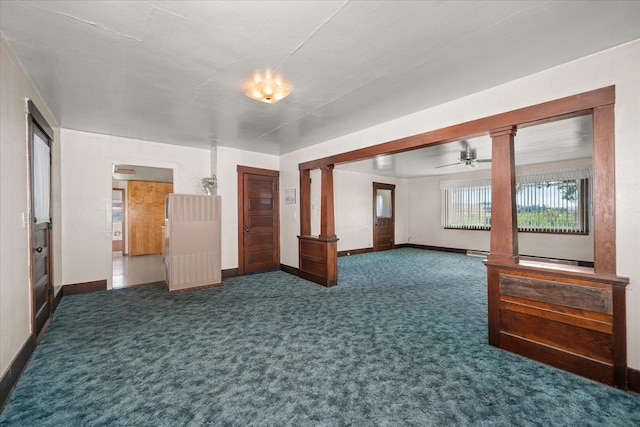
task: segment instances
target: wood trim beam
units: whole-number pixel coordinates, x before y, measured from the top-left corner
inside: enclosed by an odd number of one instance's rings
[[[615,103],[615,86],[602,88],[515,110],[411,136],[351,151],[322,158],[299,164],[299,170],[315,169],[332,164],[339,164],[374,157],[378,155],[398,153],[428,146],[442,144],[464,138],[486,135],[488,130],[511,126],[524,127],[540,123],[571,117],[589,114],[594,108]]]

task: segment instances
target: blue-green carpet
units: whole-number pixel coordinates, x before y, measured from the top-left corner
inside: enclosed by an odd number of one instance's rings
[[[226,279],[224,287],[170,295],[162,284],[64,297],[49,328],[0,417],[0,425],[33,426],[133,425],[137,426],[262,425],[324,426],[377,425],[514,425],[627,426],[640,425],[640,395],[623,392],[487,346],[486,271],[479,258],[410,249],[339,258],[340,284],[329,290],[280,271]]]

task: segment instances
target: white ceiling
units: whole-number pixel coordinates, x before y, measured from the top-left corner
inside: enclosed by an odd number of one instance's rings
[[[281,154],[349,133],[561,64],[640,37],[640,1],[193,1],[0,1],[0,29],[63,128],[198,147],[226,146],[272,154]],[[245,97],[242,84],[256,70],[267,68],[280,72],[295,86],[291,96],[271,106]],[[455,162],[458,148],[449,149]]]

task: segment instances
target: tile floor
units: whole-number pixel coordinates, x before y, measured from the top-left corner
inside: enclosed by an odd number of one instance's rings
[[[144,284],[159,282],[164,280],[164,264],[161,255],[123,256],[121,252],[113,251],[113,274],[112,283],[114,289],[127,287]]]

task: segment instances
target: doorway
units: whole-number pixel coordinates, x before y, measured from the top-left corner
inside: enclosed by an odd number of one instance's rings
[[[39,339],[52,313],[53,295],[51,264],[51,231],[52,227],[51,214],[51,146],[53,139],[53,134],[52,130],[34,104],[30,100],[28,104],[29,114],[29,144],[28,148],[30,172],[30,230],[31,240],[30,244],[31,252],[30,277],[32,295],[33,333]]]
[[[276,270],[280,268],[279,246],[279,194],[278,190],[279,172],[272,170],[238,166],[238,235],[239,261],[238,274],[253,273],[265,271]]]
[[[166,195],[173,192],[173,169],[128,165],[114,165],[112,179],[112,285],[114,289],[164,281],[163,243],[164,239],[165,199]]]
[[[373,182],[373,251],[379,251],[394,249],[395,233],[395,185]]]

